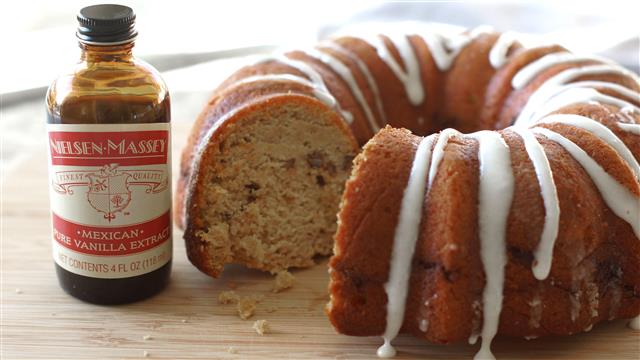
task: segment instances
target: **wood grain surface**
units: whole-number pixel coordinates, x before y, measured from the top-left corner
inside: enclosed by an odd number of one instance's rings
[[[380,338],[356,338],[335,334],[322,309],[328,300],[326,259],[318,259],[318,265],[309,269],[294,271],[296,282],[293,288],[278,294],[270,292],[274,280],[270,275],[234,266],[227,267],[221,279],[210,279],[189,264],[179,230],[174,234],[174,261],[171,283],[165,291],[146,301],[124,306],[97,306],[83,303],[65,294],[57,284],[51,253],[50,226],[47,186],[46,152],[43,141],[42,150],[22,166],[4,177],[2,202],[1,307],[2,311],[0,359],[73,359],[152,358],[175,359],[375,359],[375,349],[381,344]],[[492,348],[498,359],[640,359],[640,333],[626,327],[625,321],[614,321],[596,327],[590,332],[568,337],[532,340],[497,339]],[[463,344],[444,346],[428,344],[408,336],[401,336],[396,341],[399,359],[471,359],[479,347]],[[251,320],[240,320],[234,305],[217,304],[217,296],[220,291],[229,289],[230,283],[237,285],[236,291],[242,295],[260,294],[264,296]],[[179,159],[178,155],[186,137],[189,125],[174,126],[174,159]],[[271,324],[272,332],[260,337],[252,328],[253,321],[264,318]]]

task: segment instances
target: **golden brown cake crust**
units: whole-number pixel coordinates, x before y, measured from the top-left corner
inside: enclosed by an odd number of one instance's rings
[[[510,149],[515,179],[514,197],[509,216],[507,232],[507,262],[503,305],[499,334],[511,336],[542,336],[574,334],[604,320],[636,316],[640,311],[640,244],[628,224],[611,212],[590,178],[574,158],[559,145],[543,137],[537,136],[549,158],[560,201],[560,232],[556,243],[551,274],[544,282],[535,279],[531,270],[534,250],[539,241],[545,213],[535,172],[519,136],[510,130],[501,132]],[[474,309],[479,310],[484,279],[477,232],[477,200],[478,175],[477,144],[474,140],[454,137],[449,143],[426,201],[421,230],[413,260],[408,299],[402,331],[439,343],[466,341],[480,324]],[[340,225],[337,233],[335,254],[330,263],[332,301],[328,307],[328,316],[337,330],[343,334],[364,336],[381,335],[385,330],[386,300],[384,284],[388,279],[390,253],[402,197],[419,137],[402,130],[385,128],[371,140],[356,159],[352,176],[347,184],[339,217]],[[640,195],[640,188],[620,162],[614,150],[588,132],[563,125],[545,125],[573,140],[636,195]],[[602,106],[581,105],[591,107],[591,117],[605,124],[611,112]],[[543,306],[538,315],[532,315],[531,302],[535,295]],[[420,319],[425,319],[429,325],[427,331],[420,330]],[[572,107],[562,111],[581,112]]]
[[[411,135],[409,131],[387,127],[379,132],[364,148],[354,161],[353,177],[347,182],[341,206],[342,210],[338,217],[339,227],[335,237],[334,255],[330,264],[332,304],[330,319],[338,331],[345,334],[362,336],[379,334],[384,330],[386,296],[383,285],[387,280],[389,268],[389,257],[402,194],[401,190],[408,179],[411,162],[417,146],[417,137]],[[382,212],[390,212],[382,218],[372,209],[378,209]],[[354,238],[373,241],[353,241]],[[379,166],[380,160],[384,161],[385,166]],[[369,320],[363,322],[363,317]]]

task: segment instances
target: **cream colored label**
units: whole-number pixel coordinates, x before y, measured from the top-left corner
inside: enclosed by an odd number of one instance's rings
[[[52,217],[53,256],[57,264],[68,271],[81,275],[98,278],[122,278],[140,275],[158,269],[169,261],[172,254],[170,124],[166,123],[128,124],[80,125],[48,124],[49,174],[50,198]]]

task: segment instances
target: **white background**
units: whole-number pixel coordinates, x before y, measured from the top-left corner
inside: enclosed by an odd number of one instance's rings
[[[172,95],[173,122],[192,122],[212,89],[242,63],[241,56],[268,51],[276,47],[307,46],[342,26],[364,21],[414,20],[444,22],[470,27],[488,23],[499,30],[511,30],[546,35],[573,51],[603,54],[638,72],[640,1],[583,1],[489,2],[483,1],[437,2],[319,1],[188,1],[125,1],[115,1],[130,6],[136,11],[139,36],[135,49],[136,55],[150,62],[162,72]],[[78,59],[78,49],[75,37],[76,15],[79,9],[97,1],[77,1],[12,0],[0,2],[0,30],[2,45],[0,60],[0,171],[5,175],[44,141],[44,94],[49,83]]]

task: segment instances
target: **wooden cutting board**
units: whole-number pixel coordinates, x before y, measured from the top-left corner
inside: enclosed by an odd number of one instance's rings
[[[1,359],[81,359],[141,358],[194,359],[374,359],[376,349],[381,343],[380,338],[357,338],[335,334],[322,309],[328,300],[326,259],[319,259],[317,267],[295,271],[296,283],[293,288],[278,294],[270,292],[273,281],[270,275],[236,266],[227,267],[221,279],[210,279],[189,264],[180,233],[176,228],[174,239],[174,261],[171,283],[164,292],[143,302],[124,306],[97,306],[83,303],[65,294],[59,287],[54,272],[51,248],[45,149],[43,144],[42,150],[21,167],[5,175],[2,196],[1,268],[2,284]],[[529,341],[517,339],[497,339],[492,346],[497,359],[640,359],[640,332],[629,330],[621,320],[596,326],[591,332],[561,338],[541,339]],[[395,341],[399,352],[397,359],[471,359],[479,347],[464,344],[445,346],[428,344],[408,336],[401,336]],[[216,302],[218,293],[229,288],[229,283],[236,283],[239,295],[264,295],[254,316],[248,320],[240,320],[234,305],[221,305]],[[178,154],[184,143],[189,125],[174,125],[174,159],[179,159]],[[272,332],[261,337],[252,328],[253,321],[264,318],[271,324]],[[177,174],[177,160],[173,166]]]

